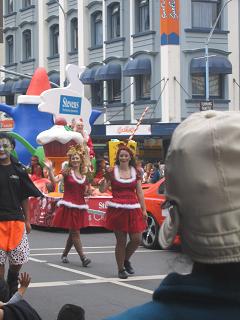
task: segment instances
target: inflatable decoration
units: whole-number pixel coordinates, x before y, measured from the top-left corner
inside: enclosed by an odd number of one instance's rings
[[[48,78],[48,76],[44,68],[39,68],[35,72],[31,81],[26,95],[19,96],[16,107],[9,106],[4,104],[0,104],[0,111],[4,112],[14,119],[14,127],[12,132],[12,136],[16,139],[16,150],[19,160],[26,165],[30,162],[30,159],[32,155],[36,150],[37,145],[36,140],[36,136],[42,131],[47,129],[52,126],[53,122],[53,118],[52,114],[48,113],[43,113],[39,112],[38,107],[40,100],[39,94],[44,91],[50,88],[50,84]],[[38,153],[41,154],[40,150]]]
[[[79,79],[80,75],[85,69],[85,67],[79,67],[75,65],[69,64],[66,68],[66,74],[69,81],[70,82],[68,86],[63,88],[55,88],[48,90],[44,91],[41,95],[41,102],[39,106],[39,111],[52,113],[55,117],[60,116],[64,117],[69,124],[75,119],[82,118],[85,128],[90,135],[91,131],[91,126],[102,112],[100,112],[92,109],[91,105],[87,98],[84,97],[84,86]]]
[[[29,86],[26,95],[22,95],[18,97],[16,108],[5,104],[0,104],[0,111],[4,112],[14,119],[14,127],[11,134],[16,140],[16,150],[19,160],[25,165],[29,164],[32,155],[37,155],[42,164],[44,157],[44,152],[42,147],[37,145],[36,138],[39,133],[50,128],[54,124],[53,117],[59,115],[64,117],[69,123],[71,119],[81,115],[84,121],[85,126],[90,134],[92,125],[102,112],[92,109],[89,101],[83,96],[83,85],[79,79],[79,76],[84,69],[74,65],[67,65],[67,76],[70,82],[68,86],[64,88],[57,88],[51,89],[50,83],[45,68],[40,68],[36,69]]]

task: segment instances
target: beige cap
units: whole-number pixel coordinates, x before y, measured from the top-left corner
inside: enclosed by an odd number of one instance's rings
[[[168,218],[164,222],[160,232],[159,240],[164,247],[169,246],[172,242],[171,232],[176,233],[176,226],[180,234],[183,250],[195,261],[206,263],[240,262],[240,112],[229,112],[207,111],[191,115],[175,129],[167,155],[165,169],[167,198],[176,204],[175,214],[179,216],[173,221]],[[173,226],[176,221],[177,225]]]

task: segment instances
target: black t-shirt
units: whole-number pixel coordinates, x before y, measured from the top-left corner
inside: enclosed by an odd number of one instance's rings
[[[23,211],[21,203],[25,198],[23,192],[23,188],[21,179],[18,173],[17,173],[13,164],[8,165],[0,165],[0,221],[8,221],[17,220],[24,221]]]

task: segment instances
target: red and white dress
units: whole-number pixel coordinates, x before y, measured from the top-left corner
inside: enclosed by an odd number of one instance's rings
[[[143,218],[143,215],[140,204],[137,197],[136,190],[137,181],[141,180],[141,176],[139,172],[137,172],[135,168],[131,167],[131,179],[124,179],[120,178],[118,166],[115,166],[113,170],[110,173],[110,178],[112,190],[112,200],[107,202],[106,223],[106,228],[114,231],[118,231],[130,233],[138,233],[144,231],[146,227],[146,223]]]
[[[88,206],[85,201],[84,195],[88,182],[85,175],[82,179],[76,177],[73,171],[71,171],[71,174],[64,176],[64,194],[62,199],[57,203],[58,208],[56,209],[52,224],[53,226],[68,229],[78,230],[81,228],[89,226],[88,214],[87,210]]]

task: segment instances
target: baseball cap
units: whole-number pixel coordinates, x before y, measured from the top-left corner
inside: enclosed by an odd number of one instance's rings
[[[162,225],[159,235],[160,244],[165,248],[170,246],[174,240],[174,235],[178,232],[180,236],[183,251],[191,257],[193,261],[204,263],[227,263],[240,261],[240,112],[228,111],[216,111],[212,110],[193,114],[181,123],[174,131],[166,158],[165,172],[166,178],[166,195],[174,209]]]

